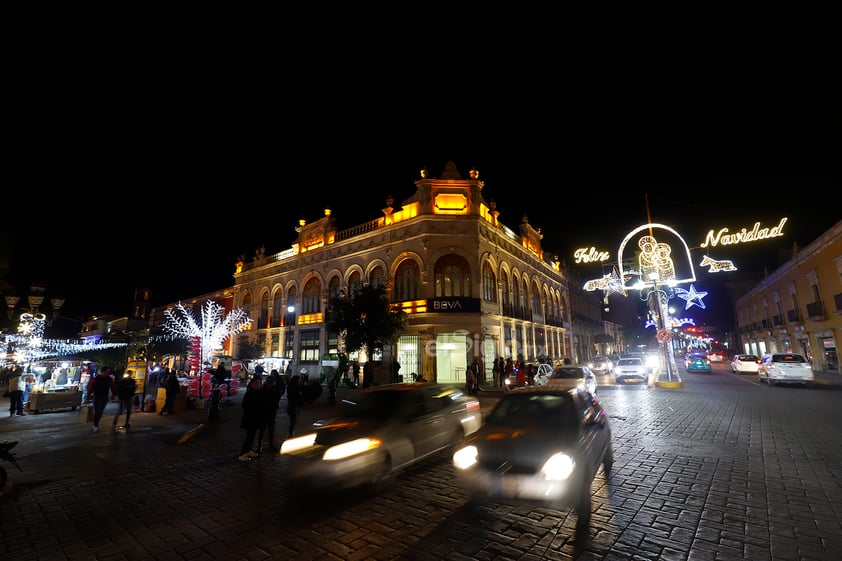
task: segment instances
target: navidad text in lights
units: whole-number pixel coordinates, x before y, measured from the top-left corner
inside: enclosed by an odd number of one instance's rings
[[[724,227],[715,233],[713,229],[709,230],[705,238],[704,242],[700,244],[701,249],[709,246],[726,245],[733,245],[766,239],[783,236],[783,228],[788,219],[788,217],[782,218],[777,226],[770,228],[761,228],[761,222],[756,222],[750,231],[744,227],[738,232],[728,235],[729,229]]]
[[[577,249],[574,253],[574,259],[575,263],[606,262],[610,257],[610,252],[599,251],[594,247],[589,248],[583,248]]]

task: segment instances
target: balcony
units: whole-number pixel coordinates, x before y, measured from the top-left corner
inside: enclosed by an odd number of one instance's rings
[[[790,323],[796,323],[801,321],[801,316],[798,310],[788,310],[787,313],[787,321]]]
[[[811,303],[808,303],[806,307],[808,319],[813,320],[822,320],[826,319],[823,302],[821,301],[816,301]]]

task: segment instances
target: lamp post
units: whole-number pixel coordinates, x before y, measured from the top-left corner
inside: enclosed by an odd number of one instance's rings
[[[659,274],[656,270],[648,273],[649,280],[652,281],[653,289],[649,294],[650,298],[653,294],[655,299],[657,322],[657,338],[663,363],[665,367],[667,376],[667,382],[680,382],[680,380],[675,362],[673,353],[670,351],[671,329],[667,328],[666,309],[666,302],[667,296],[664,290],[660,289],[658,285],[658,280]],[[652,303],[650,299],[650,308]]]

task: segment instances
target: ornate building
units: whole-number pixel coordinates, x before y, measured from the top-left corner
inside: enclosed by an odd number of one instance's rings
[[[337,230],[330,208],[312,224],[302,220],[296,229],[298,236],[290,249],[267,256],[261,247],[251,261],[241,258],[234,274],[234,305],[244,308],[255,321],[252,330],[237,336],[263,348],[267,357],[288,357],[296,370],[318,375],[322,357],[342,351],[338,336],[327,331],[325,319],[330,298],[363,283],[385,285],[391,303],[399,305],[408,313],[409,324],[391,348],[384,349],[384,356],[351,357],[359,361],[388,364],[397,359],[406,382],[415,374],[444,383],[463,383],[466,367],[476,358],[484,368],[483,377],[490,383],[493,360],[499,356],[532,360],[573,356],[568,281],[556,257],[547,260],[541,244],[542,234],[523,217],[517,233],[501,224],[495,203],[482,197],[483,183],[474,169],[465,180],[451,161],[439,178],[432,178],[425,168],[415,183],[417,191],[397,207],[389,197],[381,217],[345,230]],[[377,383],[386,382],[388,368],[380,368],[374,376]]]

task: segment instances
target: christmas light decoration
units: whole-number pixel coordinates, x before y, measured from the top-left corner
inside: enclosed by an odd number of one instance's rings
[[[224,310],[217,302],[209,301],[201,307],[201,323],[197,323],[191,310],[187,309],[179,302],[174,309],[168,309],[163,313],[166,319],[162,327],[167,331],[177,337],[187,339],[198,338],[201,343],[201,361],[203,365],[211,362],[213,350],[223,347],[222,343],[231,335],[238,333],[246,329],[252,321],[242,308],[233,309],[228,315],[223,317]]]
[[[677,297],[685,300],[685,310],[689,309],[691,306],[696,305],[703,309],[707,308],[702,300],[703,297],[707,296],[708,292],[697,292],[695,288],[691,283],[689,291],[682,288],[675,288],[674,292]]]

